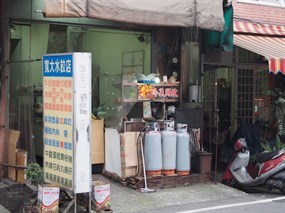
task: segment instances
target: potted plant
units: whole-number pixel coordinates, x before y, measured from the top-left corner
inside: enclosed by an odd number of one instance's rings
[[[260,139],[262,148],[266,151],[272,151],[279,150],[285,147],[284,138],[285,140],[285,92],[277,88],[274,90],[269,90],[267,94],[271,97],[272,101],[267,107],[267,111],[271,110],[273,119],[274,120],[270,121],[271,125],[267,125],[267,133],[265,138]],[[263,119],[263,113],[260,114],[260,119]]]
[[[37,163],[32,163],[28,164],[26,171],[27,179],[30,180],[32,185],[37,187],[39,184],[43,183],[43,170],[41,166]]]

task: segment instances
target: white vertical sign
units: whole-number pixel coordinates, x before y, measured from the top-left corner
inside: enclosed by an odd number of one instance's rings
[[[91,53],[74,53],[74,111],[75,115],[74,124],[75,129],[74,146],[74,155],[75,159],[74,166],[74,181],[75,186],[74,191],[75,193],[90,192],[92,183],[91,179],[91,156],[90,152],[91,136]]]
[[[56,183],[62,187],[70,189],[77,193],[90,192],[92,183],[91,172],[90,136],[91,120],[91,53],[68,53],[64,54],[52,54],[44,55],[42,60],[43,72],[43,78],[44,92],[43,90],[44,112],[43,118],[44,124],[44,129],[43,133],[44,141],[44,177],[46,182]]]

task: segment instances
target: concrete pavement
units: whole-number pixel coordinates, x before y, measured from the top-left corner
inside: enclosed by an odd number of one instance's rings
[[[0,212],[3,213],[10,213],[10,211],[4,207],[4,206],[0,204]]]
[[[134,213],[145,212],[166,207],[184,205],[192,203],[196,205],[200,202],[215,201],[220,201],[228,199],[243,198],[248,195],[245,193],[219,183],[214,184],[214,183],[195,184],[187,186],[170,188],[158,189],[152,193],[142,193],[137,190],[127,187],[123,186],[119,183],[100,174],[93,175],[93,180],[102,180],[110,184],[111,190],[111,210],[115,213]],[[4,206],[0,205],[0,213],[10,213]],[[78,212],[84,212],[82,208]],[[70,212],[74,212],[72,209]]]
[[[159,208],[167,206],[185,205],[185,204],[202,202],[209,201],[219,201],[225,199],[229,199],[243,197],[247,196],[247,194],[235,189],[224,185],[219,183],[215,184],[214,183],[194,184],[189,186],[181,187],[158,189],[153,193],[142,193],[137,190],[132,189],[128,187],[124,187],[120,184],[116,182],[101,175],[93,175],[93,179],[97,179],[102,180],[110,184],[111,190],[111,208],[114,213],[134,213],[150,211]]]

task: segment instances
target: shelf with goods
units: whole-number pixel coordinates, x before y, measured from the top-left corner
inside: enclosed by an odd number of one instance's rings
[[[136,80],[132,74],[126,74],[122,75],[116,74],[108,77],[108,81],[106,83],[106,102],[105,106],[106,114],[106,126],[109,127],[115,128],[119,130],[123,130],[123,123],[134,117],[129,117],[129,113],[135,111],[139,112],[143,109],[138,109],[137,107],[143,108],[143,102],[162,102],[171,105],[179,103],[180,99],[180,82],[165,82],[148,84],[142,83],[137,83]],[[136,115],[136,118],[141,115]]]
[[[133,81],[131,82],[132,77],[128,74],[123,75],[121,74],[115,74],[106,76],[105,87],[105,94],[106,94],[104,107],[106,112],[106,117],[105,121],[106,127],[115,128],[121,131],[123,128],[123,120],[126,120],[129,112],[137,102],[136,92],[137,84]]]
[[[114,86],[118,88],[121,92],[119,96],[120,97],[115,98],[114,101],[116,103],[128,103],[137,102],[137,83],[135,82],[127,82],[124,80],[121,81],[113,84]]]

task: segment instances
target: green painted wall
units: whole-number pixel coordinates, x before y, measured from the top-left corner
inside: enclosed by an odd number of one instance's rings
[[[16,25],[16,30],[11,33],[11,38],[18,39],[20,47],[16,51],[11,53],[12,55],[11,61],[31,60],[40,59],[42,58],[43,54],[46,54],[47,49],[48,35],[49,25],[45,24],[32,24],[31,27],[22,25]],[[12,75],[13,77],[13,81],[17,81],[18,83],[28,83],[37,85],[42,83],[41,64],[40,60],[35,62],[28,62],[20,64],[18,63],[14,64],[11,68]],[[13,74],[14,70],[18,70],[17,73]]]
[[[91,31],[86,33],[84,39],[84,46],[83,50],[92,53],[92,61],[93,65],[98,65],[99,71],[101,73],[96,73],[100,80],[99,83],[100,98],[99,105],[108,103],[112,105],[113,99],[120,96],[120,88],[112,86],[112,83],[116,83],[120,82],[121,75],[123,71],[122,64],[122,54],[127,52],[144,51],[144,73],[150,73],[150,57],[150,53],[151,45],[149,41],[150,34],[146,38],[146,42],[139,42],[136,36],[133,32],[117,31],[103,31],[101,30],[95,31]]]
[[[115,104],[113,99],[120,96],[120,87],[114,87],[113,82],[117,83],[121,80],[118,74],[122,73],[122,52],[144,51],[144,73],[147,74],[151,71],[151,37],[149,32],[144,43],[139,42],[133,32],[118,30],[123,28],[125,29],[150,32],[156,29],[155,27],[137,26],[108,21],[85,18],[46,18],[40,13],[36,13],[35,10],[44,10],[44,0],[12,0],[7,2],[8,6],[5,12],[11,23],[15,24],[16,28],[11,34],[11,40],[15,45],[14,51],[11,54],[11,61],[32,60],[41,59],[43,55],[47,53],[50,24],[57,24],[69,26],[67,28],[75,26],[84,29],[82,40],[84,44],[76,51],[91,52],[93,57],[92,64],[93,73],[96,81],[93,81],[96,89],[92,98],[93,106],[96,107],[104,103],[114,108],[120,105],[120,103]],[[16,63],[11,64],[10,95],[11,93],[10,104],[10,126],[17,129],[18,114],[17,91],[19,85],[42,85],[41,61],[35,61],[33,62]],[[36,153],[38,155],[42,155],[42,126],[38,124],[33,124],[33,131]],[[74,51],[74,47],[68,37],[69,32],[67,29],[67,51],[70,52]],[[120,118],[114,109],[114,116]],[[15,23],[21,23],[21,26]]]
[[[111,107],[115,107],[119,105],[114,104],[114,98],[120,97],[121,88],[112,84],[115,83],[120,83],[122,71],[122,53],[129,52],[144,51],[144,67],[143,72],[146,74],[150,73],[151,67],[151,50],[150,33],[145,33],[146,42],[139,42],[136,35],[131,31],[125,31],[105,29],[88,28],[84,28],[82,37],[83,45],[80,47],[82,52],[92,52],[92,67],[94,76],[98,77],[95,86],[99,91],[98,105],[105,103]],[[17,43],[16,47],[12,53],[11,61],[32,60],[41,59],[43,55],[47,53],[50,25],[46,23],[31,23],[33,24],[15,25],[15,29],[11,34],[11,41]],[[18,85],[42,85],[42,68],[41,61],[32,61],[34,62],[11,63],[11,79],[10,92],[16,95],[17,91]],[[36,155],[42,155],[42,129],[41,125],[33,124],[33,134],[35,138]],[[10,101],[11,115],[13,115],[16,124],[17,120],[17,97],[13,96]],[[67,49],[72,49],[72,42],[67,40]],[[115,109],[114,116],[120,117]],[[31,102],[31,107],[34,105]],[[67,35],[69,33],[67,29]]]
[[[31,46],[31,58],[34,59],[41,59],[44,54],[46,54],[47,51],[48,39],[49,25],[45,24],[32,24],[31,33],[32,33]],[[42,83],[42,63],[40,62],[34,62],[33,65],[31,72],[32,72],[32,82],[37,85]]]

